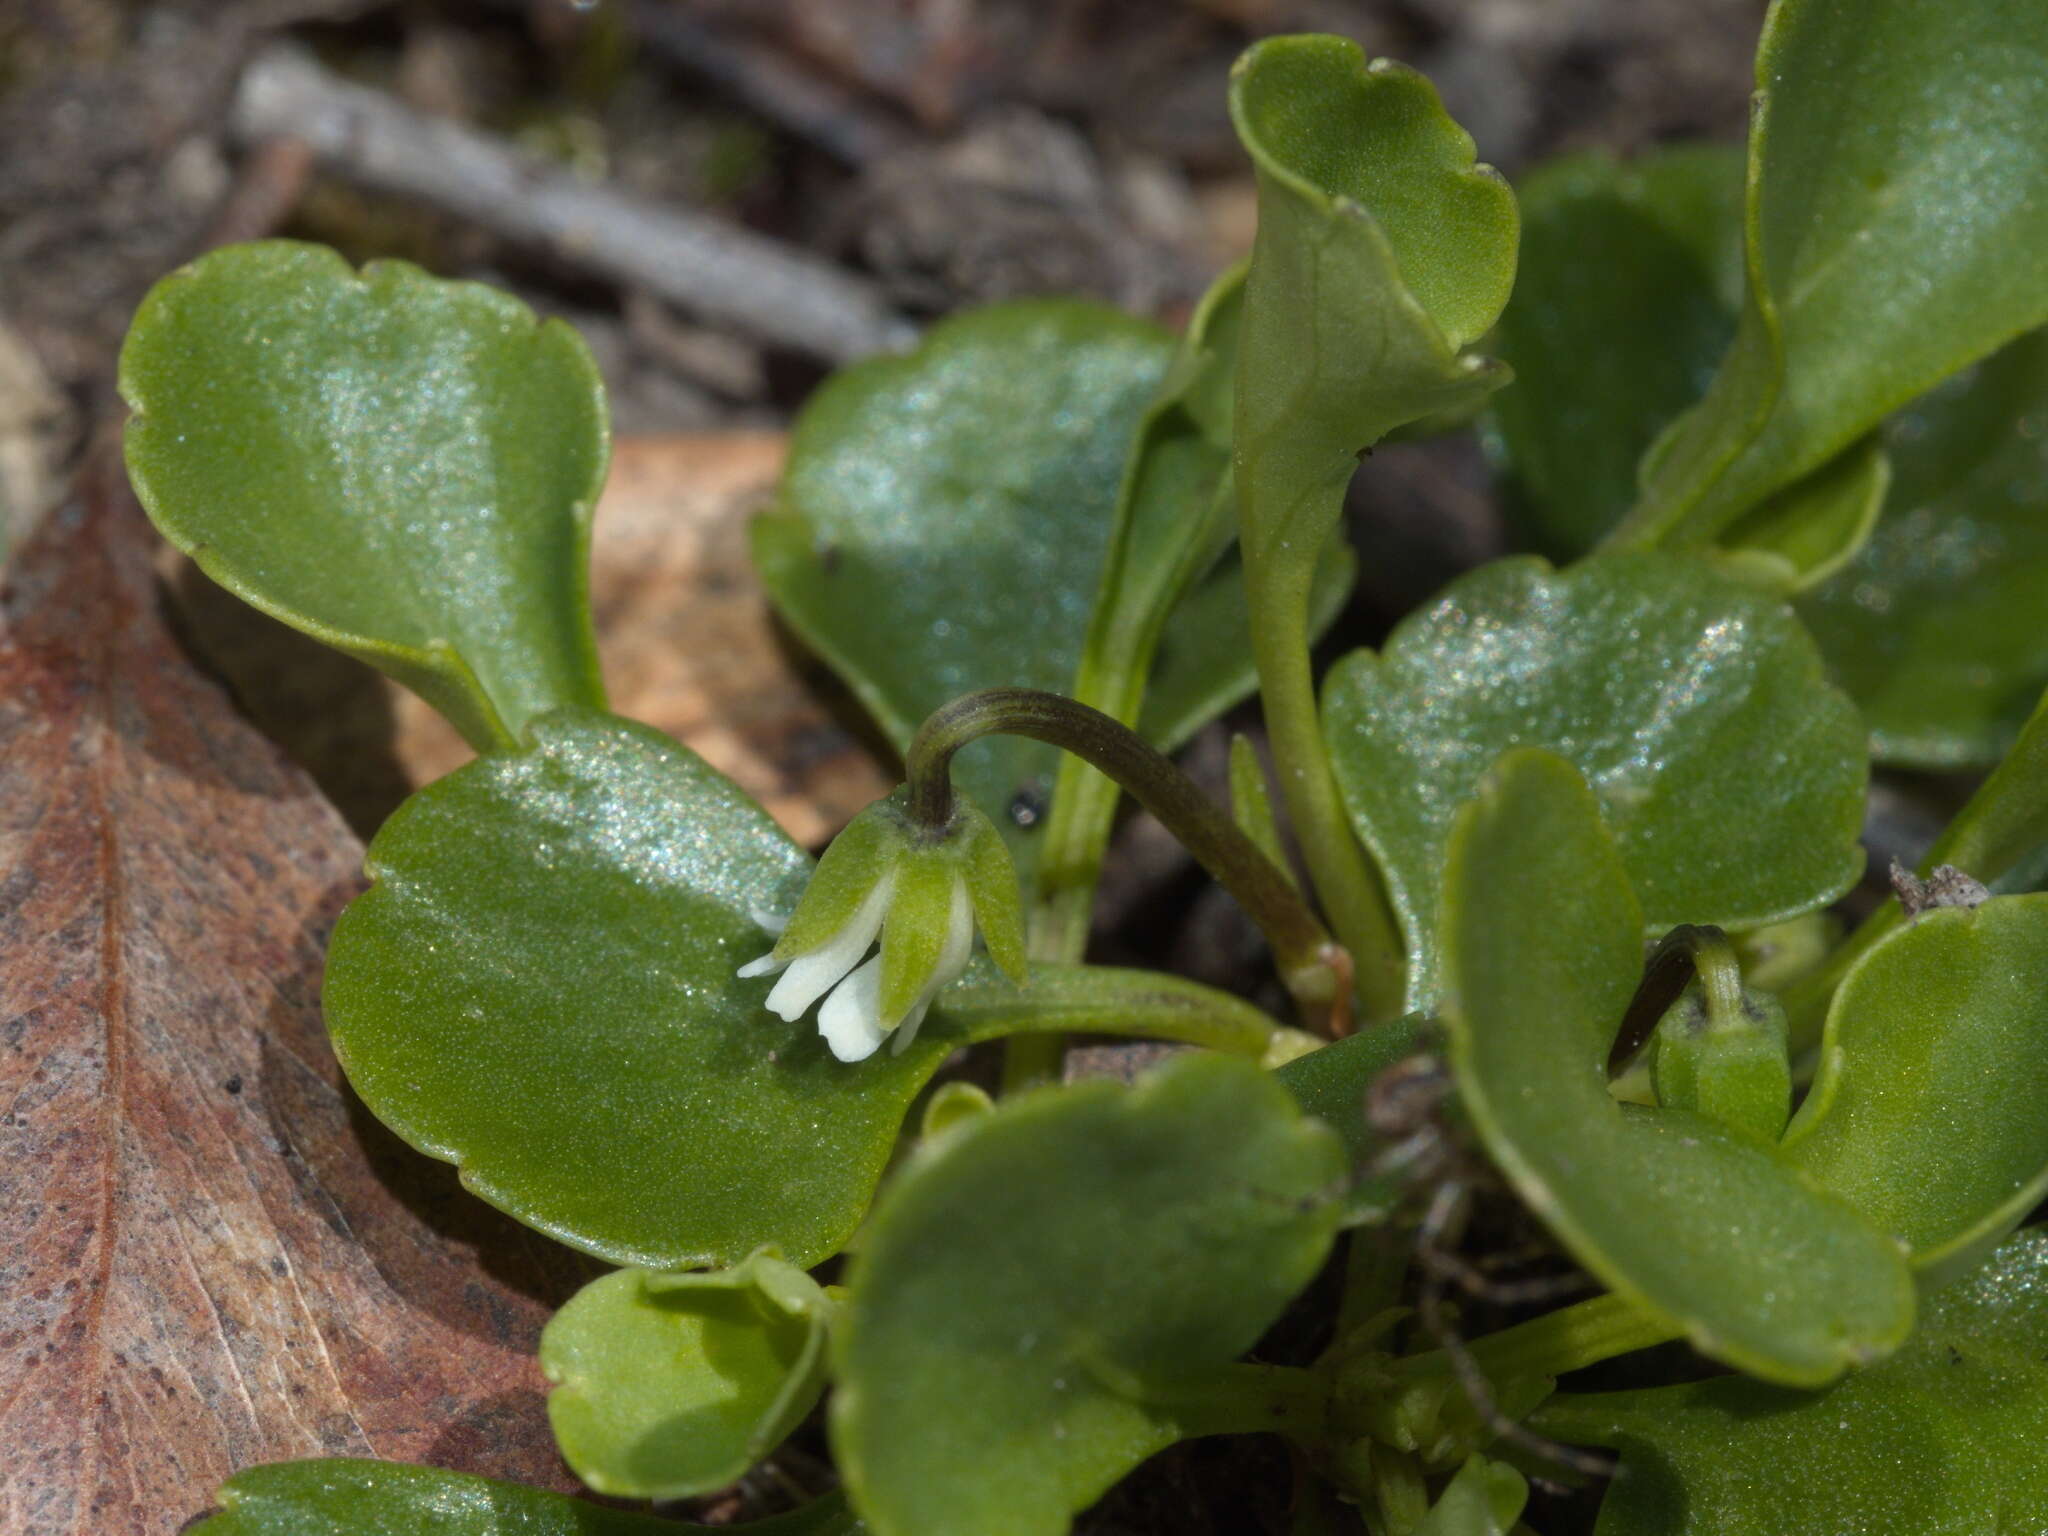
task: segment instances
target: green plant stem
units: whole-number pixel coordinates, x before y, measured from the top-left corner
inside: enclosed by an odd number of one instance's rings
[[[969,694],[942,707],[922,724],[905,757],[909,784],[907,811],[913,820],[933,829],[949,825],[952,814],[951,758],[962,746],[991,733],[1020,735],[1060,747],[1096,767],[1153,813],[1239,902],[1272,944],[1283,981],[1311,1020],[1341,1024],[1346,958],[1286,876],[1185,773],[1130,729],[1097,710],[1059,695],[1023,688],[995,688]]]
[[[1390,907],[1346,815],[1328,758],[1310,667],[1307,619],[1311,562],[1293,562],[1304,577],[1276,582],[1261,574],[1247,546],[1247,590],[1254,655],[1261,688],[1261,701],[1281,792],[1314,887],[1355,967],[1354,987],[1363,1015],[1372,1021],[1401,1012],[1404,955]]]
[[[1683,1337],[1681,1326],[1650,1314],[1620,1297],[1608,1293],[1470,1342],[1467,1347],[1474,1360],[1491,1379],[1498,1381],[1527,1376],[1557,1377],[1613,1357]],[[1440,1349],[1395,1360],[1388,1368],[1399,1377],[1414,1378],[1454,1374],[1455,1367],[1449,1352]]]
[[[1262,1061],[1270,1060],[1277,1049],[1305,1043],[1302,1037],[1247,1001],[1228,993],[1169,973],[1121,972],[1145,977],[1143,992],[1120,988],[1116,993],[1116,1033],[1131,1038],[1168,1040]],[[1005,981],[980,986],[962,981],[946,991],[942,1008],[948,1016],[971,1027],[977,1013],[992,1012],[1010,1020],[1010,1039],[1046,1039],[1099,1028],[1103,1012],[1101,994],[1088,988],[1088,977],[1103,974],[1103,968],[1034,965],[1032,985],[1021,992]]]
[[[1301,1368],[1239,1362],[1222,1368],[1213,1375],[1164,1397],[1155,1391],[1143,1392],[1145,1402],[1172,1412],[1184,1438],[1222,1434],[1279,1433],[1305,1443],[1313,1443],[1327,1426],[1329,1397],[1324,1380],[1315,1372]]]

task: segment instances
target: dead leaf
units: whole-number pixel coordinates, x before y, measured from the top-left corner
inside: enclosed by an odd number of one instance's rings
[[[815,847],[837,831],[859,810],[894,787],[871,753],[825,711],[780,639],[748,551],[746,521],[772,492],[787,454],[787,438],[780,433],[753,432],[620,439],[594,525],[591,585],[601,654],[613,709],[673,734],[756,797],[796,840]],[[457,734],[426,705],[393,685],[397,757],[416,785],[443,775],[473,755]]]
[[[73,496],[22,551],[0,594],[0,1447],[0,1534],[168,1533],[208,1505],[220,1480],[250,1463],[321,1454],[381,1455],[567,1487],[548,1434],[534,1347],[543,1318],[588,1272],[584,1261],[489,1210],[457,1187],[452,1170],[400,1147],[346,1093],[320,1025],[316,996],[327,929],[360,882],[361,847],[329,805],[178,651],[158,616],[147,527],[106,447]]]

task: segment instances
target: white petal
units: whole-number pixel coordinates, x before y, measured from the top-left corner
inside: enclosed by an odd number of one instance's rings
[[[952,884],[947,933],[931,976],[920,993],[919,1004],[927,1006],[936,993],[959,978],[971,958],[974,928],[972,903],[964,878],[956,874]]]
[[[929,1007],[929,999],[921,999],[911,1008],[906,1016],[892,1033],[892,1054],[900,1055],[913,1043]]]
[[[896,882],[893,868],[883,875],[844,926],[822,945],[792,961],[766,999],[767,1008],[789,1022],[798,1019],[858,963],[878,934]]]
[[[782,962],[776,961],[772,951],[741,966],[736,973],[739,978],[748,979],[764,975],[772,974],[782,969]]]
[[[844,1062],[860,1061],[873,1054],[885,1035],[879,1023],[882,960],[879,954],[849,974],[832,992],[819,1011],[818,1028],[836,1058]]]
[[[787,928],[791,914],[779,913],[758,904],[749,906],[749,915],[758,927],[771,935],[779,937]]]

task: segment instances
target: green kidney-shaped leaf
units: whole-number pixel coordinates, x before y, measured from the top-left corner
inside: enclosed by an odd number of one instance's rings
[[[586,1285],[543,1330],[540,1351],[542,1368],[555,1387],[548,1400],[549,1416],[564,1458],[585,1483],[600,1494],[670,1500],[713,1490],[735,1481],[782,1442],[823,1392],[825,1328],[831,1304],[811,1277],[763,1249],[732,1270],[670,1275],[641,1269],[622,1269]]]
[[[1820,1072],[1783,1145],[1783,1154],[1811,1180],[1849,1199],[1869,1221],[1911,1246],[1917,1264],[1947,1273],[1972,1264],[2022,1220],[2048,1189],[2048,949],[2048,894],[1995,899],[1974,910],[1951,908],[1927,912],[1865,956],[1837,990],[1823,1035]]]
[[[236,1473],[221,1489],[219,1512],[187,1528],[190,1536],[672,1536],[679,1532],[713,1529],[603,1507],[547,1491],[430,1467],[341,1458],[278,1463]],[[836,1493],[788,1514],[739,1526],[717,1527],[758,1536],[863,1536],[867,1529]]]
[[[2037,1530],[2048,1501],[2048,1236],[2038,1229],[2010,1239],[1977,1276],[1931,1296],[1914,1339],[1898,1355],[1819,1393],[1788,1391],[1733,1377],[1657,1389],[1552,1399],[1534,1422],[1545,1435],[1619,1448],[1624,1465],[1602,1504],[1597,1536],[1786,1536],[1790,1533],[1866,1533],[1870,1536],[1976,1536]]]
[[[2048,607],[2048,332],[2036,331],[1894,416],[1881,434],[1895,471],[1888,510],[1853,563],[1799,602],[1800,613],[1825,654],[1832,674],[1857,700],[1869,724],[1874,752],[1881,760],[1917,767],[1988,766],[2010,745],[2048,679],[2048,631],[2039,620]]]
[[[1320,1266],[1334,1231],[1344,1159],[1335,1135],[1299,1114],[1283,1090],[1250,1065],[1207,1054],[1176,1059],[1129,1090],[1103,1081],[1036,1093],[955,1129],[905,1169],[876,1210],[848,1280],[853,1294],[835,1337],[834,1450],[856,1505],[877,1531],[902,1536],[953,1530],[983,1536],[1058,1536],[1072,1516],[1143,1459],[1178,1438],[1252,1420],[1232,1365]]]
[[[1375,851],[1407,933],[1410,1007],[1427,1007],[1435,994],[1437,899],[1451,819],[1497,756],[1515,746],[1544,746],[1569,758],[1594,786],[1653,931],[1688,922],[1750,927],[1822,905],[1855,882],[1864,862],[1858,846],[1866,768],[1861,725],[1849,700],[1823,680],[1813,645],[1783,605],[1692,560],[1654,555],[1608,555],[1556,573],[1534,557],[1500,561],[1465,576],[1395,630],[1381,653],[1355,652],[1330,674],[1324,712],[1335,770],[1360,837]]]
[[[1737,337],[1705,399],[1646,460],[1646,494],[1623,530],[1625,540],[1706,544],[1769,495],[1821,466],[1907,401],[2048,317],[2048,269],[2031,255],[2048,243],[2048,44],[2048,8],[2023,0],[1931,7],[1918,0],[1782,0],[1772,8],[1758,52],[1746,216],[1748,296]]]
[[[1195,1039],[1256,1057],[1271,1039],[1272,1022],[1247,1005],[1173,978],[1092,968],[1040,968],[1022,991],[977,970],[946,994],[910,1049],[849,1066],[834,1061],[809,1018],[788,1024],[765,1011],[766,979],[740,980],[736,969],[771,947],[756,918],[791,911],[811,863],[746,795],[684,748],[652,729],[598,713],[564,712],[534,721],[526,750],[487,756],[416,794],[387,822],[369,849],[373,886],[346,911],[331,942],[324,1003],[337,1054],[369,1109],[416,1148],[460,1165],[469,1188],[531,1226],[610,1261],[658,1268],[733,1265],[770,1243],[801,1267],[827,1258],[855,1226],[881,1173],[908,1105],[945,1056],[961,1044],[1026,1029],[1095,1030]]]
[[[1624,162],[1603,153],[1573,154],[1539,168],[1516,186],[1524,225],[1515,288],[1488,346],[1515,371],[1515,382],[1491,398],[1492,447],[1511,478],[1510,510],[1538,551],[1561,561],[1587,552],[1628,510],[1637,495],[1637,463],[1664,425],[1699,400],[1733,334],[1742,291],[1741,238],[1744,153],[1736,146],[1697,144],[1661,149]]]
[[[224,586],[275,617],[385,670],[433,704],[479,749],[510,747],[532,715],[561,705],[604,706],[586,594],[589,524],[608,460],[608,424],[598,370],[579,337],[559,321],[540,324],[518,300],[475,283],[442,281],[402,262],[374,262],[359,273],[326,248],[276,241],[221,249],[162,280],[142,303],[121,355],[120,390],[133,411],[125,451],[138,496],[162,532]]]
[[[1817,1385],[1900,1344],[1913,1324],[1914,1287],[1900,1250],[1835,1196],[1817,1192],[1767,1149],[1690,1112],[1618,1104],[1607,1092],[1607,1053],[1643,971],[1642,922],[1623,858],[1594,794],[1569,763],[1541,749],[1507,754],[1456,820],[1444,880],[1444,1011],[1452,1064],[1474,1126],[1516,1189],[1585,1267],[1622,1298],[1680,1328],[1700,1351],[1785,1385]]]
[[[1307,590],[1309,571],[1333,528],[1357,454],[1403,423],[1474,402],[1506,380],[1505,370],[1459,356],[1498,316],[1512,286],[1518,225],[1514,196],[1492,169],[1475,164],[1472,139],[1447,115],[1427,79],[1389,60],[1368,61],[1356,44],[1331,36],[1269,38],[1246,51],[1233,73],[1232,118],[1259,178],[1259,225],[1245,291],[1235,395],[1234,453],[1241,532],[1251,577]]]

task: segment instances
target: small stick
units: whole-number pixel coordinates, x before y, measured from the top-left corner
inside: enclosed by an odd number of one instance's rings
[[[508,238],[543,247],[569,263],[657,294],[691,312],[762,340],[838,363],[907,345],[916,337],[913,325],[889,307],[873,284],[810,254],[702,213],[648,207],[614,187],[590,184],[481,132],[413,112],[386,94],[349,83],[326,70],[300,49],[279,43],[258,53],[244,72],[232,115],[233,132],[246,144],[292,135],[304,140],[321,163],[352,180],[453,211]]]
[[[714,82],[760,115],[851,168],[862,168],[910,146],[913,138],[907,131],[837,83],[792,62],[763,43],[727,36],[671,5],[640,0],[626,11],[633,30],[649,48],[694,74]]]
[[[1462,1263],[1449,1250],[1450,1233],[1460,1222],[1469,1190],[1457,1180],[1448,1180],[1438,1187],[1418,1233],[1416,1250],[1423,1272],[1418,1298],[1418,1315],[1425,1328],[1438,1340],[1469,1403],[1495,1437],[1586,1477],[1614,1477],[1617,1464],[1609,1457],[1562,1444],[1532,1430],[1503,1412],[1494,1394],[1492,1384],[1460,1334],[1444,1314],[1444,1285]]]
[[[283,135],[255,146],[216,214],[202,244],[206,250],[267,237],[285,223],[300,200],[311,177],[314,155],[302,139]]]

